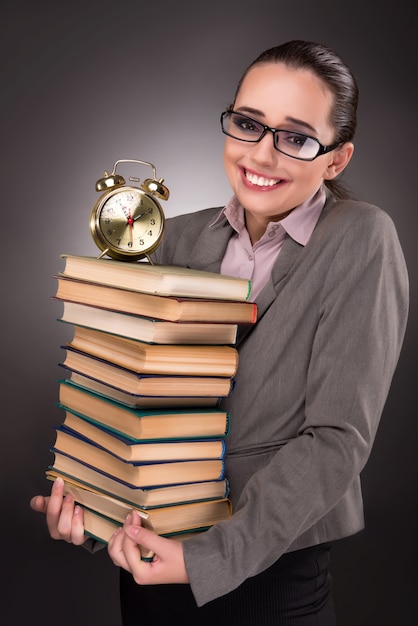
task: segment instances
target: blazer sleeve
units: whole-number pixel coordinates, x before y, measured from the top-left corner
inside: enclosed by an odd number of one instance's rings
[[[196,602],[201,605],[233,590],[246,579],[267,569],[305,533],[314,527],[327,526],[325,521],[357,480],[369,456],[400,352],[405,330],[408,307],[408,281],[404,258],[393,223],[385,212],[372,208],[366,211],[354,212],[350,220],[338,220],[338,209],[329,224],[334,243],[332,260],[312,265],[312,280],[318,283],[319,307],[305,379],[304,416],[296,434],[271,454],[269,461],[250,474],[230,520],[217,524],[207,532],[184,543],[185,562]],[[329,525],[328,540],[337,538]],[[290,375],[282,370],[278,359],[278,375]],[[262,410],[253,420],[262,419]],[[262,398],[263,389],[260,383],[259,393]],[[319,267],[320,277],[314,277]]]

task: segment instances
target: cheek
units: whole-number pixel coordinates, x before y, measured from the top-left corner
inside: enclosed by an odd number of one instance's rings
[[[246,145],[243,143],[228,137],[226,137],[224,148],[224,163],[235,163],[245,155],[246,151]]]
[[[230,181],[236,174],[236,162],[239,157],[234,149],[235,147],[227,140],[224,146],[224,167],[227,175]]]
[[[318,186],[323,181],[326,169],[326,165],[314,161],[314,162],[302,164],[306,166],[299,170],[299,175],[297,178],[301,185],[305,184],[308,186]]]

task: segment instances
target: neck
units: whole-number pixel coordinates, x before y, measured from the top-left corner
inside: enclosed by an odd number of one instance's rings
[[[267,227],[270,222],[279,222],[290,214],[294,210],[292,209],[277,216],[271,217],[266,218],[268,219],[259,218],[252,213],[248,212],[244,208],[244,212],[246,228],[249,234],[251,242],[253,245],[262,238],[265,232]]]

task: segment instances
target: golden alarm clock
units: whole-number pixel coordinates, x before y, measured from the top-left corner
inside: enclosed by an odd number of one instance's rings
[[[90,230],[95,243],[101,251],[100,257],[107,255],[113,259],[125,261],[134,261],[145,258],[150,260],[148,255],[155,250],[162,240],[165,223],[165,216],[158,199],[167,200],[169,196],[169,192],[162,179],[157,179],[155,166],[150,162],[134,159],[121,159],[116,161],[111,173],[104,171],[104,177],[98,180],[96,184],[96,191],[103,192],[93,207],[90,216]],[[145,180],[138,187],[126,184],[125,179],[115,171],[119,163],[135,163],[148,166],[153,169],[153,177]],[[139,178],[130,177],[128,181],[139,183]]]

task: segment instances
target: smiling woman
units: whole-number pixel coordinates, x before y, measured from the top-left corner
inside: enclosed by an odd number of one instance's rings
[[[269,222],[281,219],[317,191],[323,182],[332,180],[345,169],[353,153],[351,136],[344,141],[331,123],[334,98],[329,86],[325,88],[322,79],[306,69],[270,61],[262,60],[249,69],[240,85],[231,111],[226,112],[222,119],[223,129],[227,136],[225,143],[224,158],[225,169],[231,186],[240,203],[246,210],[246,226],[253,245],[263,236]]]
[[[257,303],[258,321],[250,328],[241,328],[238,337],[239,362],[234,393],[220,404],[230,414],[230,429],[225,459],[233,511],[232,517],[183,542],[163,538],[142,526],[139,516],[133,511],[107,544],[112,563],[121,568],[121,606],[124,626],[150,622],[157,626],[173,623],[185,626],[255,626],[336,626],[329,563],[333,542],[359,532],[364,526],[360,475],[370,455],[404,337],[408,307],[408,278],[403,254],[392,219],[378,207],[350,198],[339,180],[354,152],[353,138],[356,127],[357,84],[349,68],[337,54],[321,44],[305,41],[292,41],[266,51],[251,64],[238,85],[233,104],[220,118],[225,136],[224,165],[234,195],[225,206],[167,219],[164,239],[151,258],[157,263],[209,271],[252,280],[251,300]],[[31,507],[46,514],[49,531],[54,538],[94,548],[84,535],[83,515],[70,496],[63,497],[63,484],[56,480],[50,497],[34,496]],[[152,562],[140,561],[139,544],[156,554]]]

